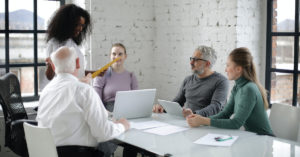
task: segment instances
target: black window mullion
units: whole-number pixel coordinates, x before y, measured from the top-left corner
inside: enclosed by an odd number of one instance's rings
[[[32,67],[36,65],[33,63],[23,63],[21,64],[10,64],[9,67]],[[37,66],[45,66],[45,63],[37,63]],[[7,66],[5,65],[0,65],[0,68],[4,68]]]
[[[298,84],[298,68],[299,48],[299,35],[296,35],[294,41],[294,63],[293,86],[293,101],[292,105],[295,106],[296,106],[297,102]],[[299,0],[295,0],[295,7],[296,5],[295,12],[295,32],[299,33]]]
[[[0,30],[0,33],[4,33],[5,35],[5,64],[1,65],[0,64],[0,68],[5,68],[6,73],[10,72],[10,68],[12,68],[33,67],[34,71],[34,95],[32,96],[26,97],[22,97],[23,101],[35,101],[39,99],[38,90],[38,67],[41,66],[45,66],[45,63],[38,63],[38,33],[46,33],[46,30],[38,30],[38,16],[37,14],[38,0],[33,0],[33,30],[14,30],[9,28],[9,0],[5,0],[5,28],[4,30]],[[34,62],[32,63],[10,64],[10,52],[9,41],[10,33],[31,34],[33,34],[34,43],[33,44]],[[65,0],[58,0],[56,1],[60,1],[60,5],[64,5],[65,4]]]
[[[6,73],[10,72],[9,71],[9,34],[7,30],[8,30],[9,26],[9,14],[8,10],[9,6],[9,0],[5,0],[5,65]]]
[[[294,71],[295,70],[282,69],[270,68],[270,72],[274,72],[287,73],[292,73],[293,75]]]
[[[272,56],[272,35],[271,37],[272,28],[273,10],[273,0],[268,0],[267,3],[267,39],[266,44],[267,42],[266,49],[266,67],[265,82],[265,86],[268,91],[270,91],[271,87],[271,78]],[[270,100],[270,92],[268,92],[268,98],[267,98],[270,105],[271,105]]]
[[[295,36],[294,51],[294,66],[293,81],[293,96],[292,105],[295,106],[296,106],[297,102],[298,82],[298,60],[299,52],[298,54],[299,48],[299,36]]]
[[[299,32],[271,32],[271,36],[299,36],[300,34]]]
[[[267,30],[266,61],[266,72],[265,85],[267,90],[270,91],[271,89],[271,73],[273,72],[288,73],[293,74],[293,86],[292,105],[295,106],[297,105],[298,85],[298,76],[300,73],[298,65],[299,63],[299,38],[300,34],[299,29],[299,0],[295,0],[295,31],[293,32],[273,32],[272,27],[273,29],[273,14],[274,10],[273,5],[273,0],[268,0],[267,3]],[[273,52],[272,48],[273,37],[277,37],[280,36],[294,37],[294,63],[293,61],[294,66],[293,70],[272,68],[272,52]],[[268,100],[270,103],[270,92],[268,95]]]
[[[34,7],[33,5],[34,10],[34,14],[33,18],[34,24],[34,96],[38,96],[38,75],[37,64],[38,60],[37,45],[37,0],[34,0]]]

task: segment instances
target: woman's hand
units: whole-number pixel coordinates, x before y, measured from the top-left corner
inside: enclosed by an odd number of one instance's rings
[[[199,127],[201,125],[210,125],[210,118],[202,117],[201,115],[193,114],[191,115],[190,115],[186,117],[187,123],[188,123],[190,127]]]
[[[47,60],[45,61],[46,65],[46,70],[45,74],[48,80],[52,80],[55,75],[54,69],[52,69],[52,65],[50,64],[53,64],[50,58],[49,57],[45,59]]]
[[[90,83],[92,80],[92,75],[93,74],[89,73],[84,77],[79,80],[84,83],[90,84]]]
[[[185,118],[188,116],[193,114],[192,110],[188,108],[183,108],[182,113]]]

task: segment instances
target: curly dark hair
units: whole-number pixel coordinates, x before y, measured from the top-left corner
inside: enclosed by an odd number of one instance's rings
[[[81,43],[85,38],[87,33],[90,33],[92,28],[90,16],[88,12],[80,7],[77,6],[73,4],[68,4],[61,6],[55,13],[50,22],[47,31],[47,42],[52,38],[56,38],[59,42],[63,42],[70,38],[72,38],[77,45],[80,45]],[[82,30],[80,34],[78,36],[74,37],[75,29],[77,26],[81,16],[85,19],[85,25]]]

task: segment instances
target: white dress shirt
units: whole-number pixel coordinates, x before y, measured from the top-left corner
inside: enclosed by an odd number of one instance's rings
[[[39,107],[37,116],[38,126],[50,128],[55,142],[56,146],[71,145],[92,146],[96,146],[98,142],[103,142],[119,135],[125,131],[124,125],[114,123],[108,120],[108,114],[95,90],[90,86],[81,82],[73,75],[65,73],[60,73],[45,87],[40,96]]]

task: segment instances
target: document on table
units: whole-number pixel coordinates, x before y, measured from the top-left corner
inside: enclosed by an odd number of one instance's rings
[[[169,125],[169,124],[157,121],[151,120],[152,121],[138,122],[130,122],[131,128],[140,129],[138,130],[145,129],[154,128],[164,126]]]
[[[166,125],[164,126],[158,127],[150,129],[144,130],[144,132],[151,133],[159,135],[168,135],[170,134],[179,132],[184,131],[190,129],[188,128],[183,127],[172,125]]]
[[[220,139],[220,137],[224,137],[229,135],[217,134],[210,134],[210,133],[200,138],[193,143],[198,144],[214,146],[231,146],[238,138],[238,136],[229,136],[232,138],[223,139],[225,140],[218,141],[215,139]]]

